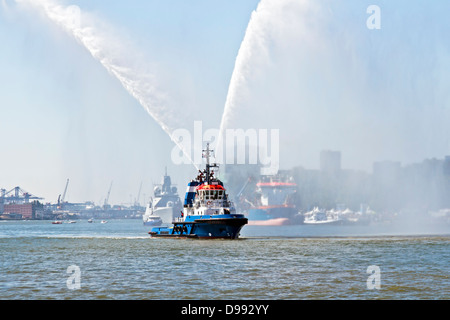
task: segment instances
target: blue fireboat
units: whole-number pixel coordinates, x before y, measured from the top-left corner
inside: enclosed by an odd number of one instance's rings
[[[188,184],[185,197],[183,210],[180,217],[174,219],[172,227],[155,227],[148,233],[152,237],[183,238],[218,239],[237,239],[243,226],[248,223],[248,219],[242,214],[237,214],[233,204],[229,199],[222,182],[214,176],[214,170],[211,168],[217,168],[218,164],[210,164],[211,151],[208,143],[203,155],[206,159],[206,169],[199,172],[198,176]]]

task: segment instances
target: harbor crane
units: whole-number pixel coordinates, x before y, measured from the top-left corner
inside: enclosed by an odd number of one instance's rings
[[[140,202],[140,197],[142,186],[142,181],[141,181],[138,193],[137,198],[134,205],[136,206],[140,206],[139,200]]]
[[[69,182],[69,179],[67,179],[64,191],[62,196],[62,198],[60,194],[58,197],[58,202],[57,207],[58,209],[62,209],[64,205],[64,201],[66,194]]]
[[[108,203],[111,190],[113,181],[112,181],[109,188],[106,199],[105,198],[104,205],[104,209],[105,209],[109,206]]]
[[[5,190],[7,189],[1,189],[0,202],[5,203],[5,202],[12,203],[29,203],[29,200],[34,199],[39,200],[43,199],[43,198],[35,196],[28,192],[18,186],[8,191]]]

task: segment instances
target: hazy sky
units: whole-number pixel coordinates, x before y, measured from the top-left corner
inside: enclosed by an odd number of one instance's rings
[[[449,128],[450,92],[449,88],[450,50],[449,1],[354,1],[284,0],[266,1],[248,0],[215,1],[211,0],[140,0],[118,1],[99,0],[71,1],[46,0],[42,3],[59,4],[63,10],[74,4],[81,10],[83,26],[97,30],[108,41],[96,43],[100,56],[94,56],[79,40],[27,0],[0,0],[0,132],[2,139],[0,162],[0,187],[8,190],[18,186],[53,203],[64,190],[66,179],[70,181],[66,200],[103,202],[113,180],[110,203],[125,203],[135,200],[142,182],[140,201],[152,195],[153,183],[159,183],[166,165],[180,191],[184,191],[186,181],[196,173],[191,165],[175,165],[170,158],[174,144],[158,122],[107,68],[98,61],[102,57],[121,67],[124,74],[143,74],[149,76],[145,89],[151,92],[150,100],[159,102],[156,111],[166,124],[191,128],[194,120],[202,120],[205,128],[219,128],[229,92],[233,99],[229,125],[239,128],[280,128],[280,161],[283,169],[301,165],[307,168],[318,168],[320,149],[341,150],[343,167],[370,170],[373,160],[397,160],[406,163],[417,162],[427,157],[441,158],[450,153]],[[375,3],[381,10],[381,29],[367,29],[367,7]]]

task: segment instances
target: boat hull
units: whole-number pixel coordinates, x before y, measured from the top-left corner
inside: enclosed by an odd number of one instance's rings
[[[224,217],[224,215],[220,215],[216,217],[212,216],[204,216],[184,221],[174,222],[172,227],[164,227],[154,228],[148,233],[152,237],[179,238],[217,239],[237,239],[243,226],[248,223],[248,219],[240,215],[233,215],[230,217]]]
[[[143,222],[143,225],[146,226],[154,226],[152,227],[160,226],[162,225],[162,221],[160,220],[158,221],[147,221]]]
[[[154,209],[153,214],[160,217],[162,221],[161,223],[169,224],[172,223],[173,219],[180,216],[180,214],[181,208],[169,207],[158,207]]]
[[[259,220],[250,220],[248,224],[252,226],[278,226],[289,225],[290,223],[289,219],[285,218],[273,218],[275,219]]]
[[[262,207],[250,209],[248,213],[249,225],[270,225],[275,226],[284,225],[300,224],[304,221],[298,218],[296,209],[292,206],[265,206],[267,207]]]
[[[305,219],[304,224],[309,225],[339,225],[343,224],[343,221],[341,220],[316,220],[312,221],[310,220],[306,220]]]

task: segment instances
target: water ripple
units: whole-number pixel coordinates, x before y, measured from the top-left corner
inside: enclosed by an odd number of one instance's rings
[[[117,236],[117,232],[96,236],[66,237],[62,234],[28,236],[6,237],[0,238],[0,299],[208,299],[434,299],[450,299],[449,236],[387,237],[254,238],[235,241],[216,240],[210,241],[201,241],[186,239],[152,239],[138,235],[142,231],[123,233],[123,226],[118,226],[122,235]],[[79,266],[81,273],[81,289],[68,289],[66,282],[70,275],[66,271],[69,265]],[[380,289],[368,289],[367,284],[368,277],[367,268],[372,265],[380,266]]]

